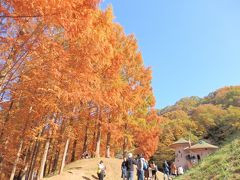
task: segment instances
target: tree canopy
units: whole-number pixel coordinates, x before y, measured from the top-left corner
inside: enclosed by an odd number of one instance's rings
[[[99,9],[99,0],[52,0],[48,1],[26,0],[5,0],[0,3],[1,32],[0,37],[0,117],[0,178],[13,179],[16,174],[21,177],[25,176],[32,177],[34,172],[38,172],[38,179],[57,171],[61,172],[65,164],[80,158],[83,153],[87,151],[93,156],[113,156],[119,153],[123,154],[132,149],[136,152],[143,153],[149,158],[157,148],[159,129],[159,118],[154,109],[155,100],[151,86],[151,69],[144,66],[142,57],[134,35],[126,35],[120,25],[113,22],[113,13],[111,7],[104,10]],[[147,141],[143,146],[142,141]]]

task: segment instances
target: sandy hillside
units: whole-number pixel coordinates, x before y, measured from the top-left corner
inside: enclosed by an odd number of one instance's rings
[[[100,160],[103,160],[107,168],[107,175],[105,179],[108,180],[121,180],[121,168],[120,170],[122,160],[118,159],[106,158],[102,158],[100,159],[86,159],[77,161],[66,166],[63,173],[60,175],[55,176],[47,178],[44,178],[44,180],[93,180],[98,179],[96,174],[97,170],[97,165]],[[161,172],[157,175],[160,177],[159,180],[163,179]]]

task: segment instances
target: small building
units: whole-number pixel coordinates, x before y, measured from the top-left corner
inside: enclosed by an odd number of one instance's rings
[[[187,166],[187,158],[186,158],[188,154],[188,152],[184,150],[187,148],[189,148],[190,144],[189,141],[186,140],[182,138],[180,139],[169,146],[175,150],[175,163],[176,167],[182,166],[185,169]]]
[[[188,169],[192,167],[193,165],[198,163],[201,160],[208,155],[214,152],[219,148],[204,141],[200,141],[197,143],[192,145],[190,140],[188,141],[182,138],[170,145],[171,148],[175,150],[175,159],[174,164],[175,162],[176,167],[182,166],[184,169]]]

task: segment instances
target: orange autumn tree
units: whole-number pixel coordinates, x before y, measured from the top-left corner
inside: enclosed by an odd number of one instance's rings
[[[33,6],[29,6],[29,2],[25,1],[15,1],[7,2],[7,1],[2,4],[2,8],[4,13],[2,17],[4,20],[9,18],[11,22],[15,22],[15,26],[23,27],[23,30],[21,28],[19,31],[19,35],[17,35],[17,39],[11,42],[11,38],[5,40],[9,40],[10,43],[6,47],[10,46],[11,48],[11,43],[23,41],[22,43],[23,45],[19,45],[20,50],[26,51],[24,46],[28,43],[20,39],[21,37],[28,40],[34,48],[34,52],[31,48],[27,49],[28,54],[28,59],[32,65],[35,60],[39,63],[41,68],[40,71],[44,69],[44,75],[39,79],[44,79],[44,76],[49,76],[49,72],[48,68],[53,71],[52,66],[45,63],[48,61],[53,65],[54,61],[51,62],[51,56],[53,60],[62,59],[66,57],[66,53],[62,54],[64,50],[64,44],[59,44],[55,36],[59,34],[61,38],[67,35],[70,37],[73,35],[72,32],[64,33],[65,34],[58,33],[58,29],[65,25],[64,30],[65,31],[70,27],[69,24],[65,24],[63,23],[69,23],[68,19],[71,14],[67,14],[63,12],[63,8],[69,7],[76,12],[76,8],[85,9],[90,11],[83,13],[81,12],[82,18],[91,11],[95,9],[94,5],[88,2],[83,2],[79,3],[72,1],[66,4],[64,3],[58,2],[58,4],[52,4],[49,10],[54,9],[58,11],[60,15],[54,15],[49,18],[49,14],[46,4],[37,4],[38,2],[31,2]],[[49,97],[45,95],[47,94],[52,95],[57,93],[57,97],[65,91],[58,92],[61,88],[52,81],[47,77],[45,77],[49,81],[45,83],[47,87],[39,86],[36,89],[41,95],[45,97],[49,100]],[[44,109],[48,109],[49,106],[52,106],[53,111],[43,113],[43,117],[50,113],[57,113],[58,109],[55,102],[53,105],[50,100],[48,103],[43,105]],[[38,38],[33,40],[25,36],[33,37],[36,33],[32,26],[38,26]],[[11,64],[7,61],[13,60],[6,56],[5,65]],[[23,59],[20,55],[21,59],[13,61],[19,61],[25,65],[25,63],[23,63],[27,58]],[[40,97],[35,97],[38,101],[37,104],[40,102],[44,102],[44,98],[39,101]],[[14,8],[14,12],[10,15],[10,8]],[[66,67],[66,65],[62,64],[56,68]],[[30,84],[30,89],[34,88],[34,84]],[[32,22],[31,26],[27,26],[30,20]],[[59,74],[55,73],[55,77],[59,78]],[[13,44],[12,50],[18,45]],[[41,108],[36,108],[37,110],[41,113]],[[79,23],[78,26],[84,27],[85,26]],[[34,76],[35,80],[39,80],[37,76]],[[28,69],[37,68],[37,66],[31,67]],[[54,87],[48,87],[51,83]],[[31,94],[37,94],[34,90]],[[23,31],[24,31],[28,30],[27,35]],[[48,53],[51,48],[52,52],[50,54]],[[5,125],[6,121],[7,120],[3,121],[3,125]],[[3,89],[2,94],[6,93],[5,92],[3,87]],[[29,83],[33,83],[28,79],[27,79]],[[44,58],[44,64],[41,63]],[[9,69],[13,69],[10,65]],[[20,76],[24,76],[23,72]],[[20,81],[24,81],[22,77]],[[7,79],[7,83],[11,81]],[[42,11],[43,7],[46,10]],[[66,36],[64,41],[67,41]],[[14,71],[15,74],[20,75]],[[3,80],[4,87],[6,87]],[[4,71],[5,66],[3,66]],[[8,74],[3,75],[7,76]],[[85,23],[89,21],[85,21]],[[21,70],[23,69],[17,68]],[[63,77],[67,78],[66,76]]]
[[[1,16],[4,28],[11,32],[2,37],[1,54],[2,65],[1,74],[1,91],[2,101],[1,110],[0,139],[1,143],[0,150],[1,154],[0,171],[2,178],[13,179],[16,174],[21,177],[27,176],[31,179],[36,171],[39,179],[58,170],[60,174],[65,164],[79,158],[84,151],[89,150],[97,156],[104,155],[108,156],[134,148],[143,151],[148,157],[154,152],[157,139],[157,132],[158,121],[152,110],[154,105],[154,99],[151,87],[151,71],[144,67],[142,58],[138,50],[136,40],[131,36],[126,36],[120,26],[114,23],[111,8],[104,11],[97,8],[98,1],[74,0],[61,2],[57,1],[4,1],[1,5]],[[148,148],[141,147],[138,141],[138,133],[146,133],[146,127],[148,136],[141,136],[142,140],[148,140],[146,145]]]
[[[25,74],[24,77],[29,76],[26,82],[23,78],[21,83],[28,93],[36,95],[31,98],[38,98],[37,100],[41,99],[40,101],[45,103],[40,104],[42,108],[38,107],[38,112],[43,108],[43,116],[49,114],[61,113],[61,115],[59,118],[63,119],[65,123],[60,122],[63,127],[71,130],[71,126],[72,122],[71,117],[73,115],[70,115],[75,107],[78,108],[83,97],[92,97],[88,95],[90,92],[91,94],[90,90],[84,91],[83,87],[87,88],[86,85],[90,84],[91,89],[91,82],[92,81],[97,80],[97,76],[92,78],[90,81],[84,81],[89,73],[93,72],[86,68],[86,64],[82,65],[81,61],[75,61],[81,63],[73,65],[69,64],[69,59],[71,64],[72,60],[68,57],[73,55],[73,49],[70,49],[70,55],[66,56],[64,48],[63,51],[57,46],[58,55],[57,57],[53,56],[53,60],[49,58],[47,61],[39,61],[41,54],[37,55],[36,60],[39,60],[35,63],[41,62],[40,67],[45,67],[43,72],[42,69],[32,69],[29,73],[31,74]],[[81,73],[85,76],[79,76],[79,80],[75,78],[72,82],[71,77],[77,74],[78,68],[72,69],[77,65],[81,70],[86,69],[86,72],[82,71]],[[89,52],[88,46],[82,48],[84,52]],[[38,80],[36,82],[36,88],[33,82],[28,79]],[[91,36],[83,36],[87,39],[92,40]],[[58,52],[64,52],[60,57]],[[52,52],[54,51],[53,46],[50,51]],[[69,139],[67,139],[66,143],[69,143]],[[94,45],[89,48],[93,49]],[[89,93],[85,95],[81,93]],[[89,101],[88,99],[84,99],[85,101]],[[67,123],[69,127],[65,127]],[[64,129],[62,133],[66,133]],[[31,175],[33,170],[32,169],[30,173]],[[85,58],[92,58],[88,56]],[[65,160],[63,156],[63,163]],[[35,102],[32,99],[31,102]],[[67,107],[69,103],[70,107]],[[47,54],[47,49],[45,51]],[[99,54],[101,50],[100,48]],[[45,111],[47,108],[47,112]],[[40,47],[37,48],[40,49]],[[63,110],[60,109],[63,108]]]
[[[61,2],[53,0],[49,1],[15,0],[3,0],[0,5],[1,16],[0,14],[1,22],[1,62],[1,71],[0,80],[1,86],[0,93],[5,95],[8,88],[18,76],[24,65],[26,60],[28,60],[28,53],[33,51],[34,45],[38,42],[38,38],[43,35],[46,35],[44,31],[49,28],[56,27],[62,28],[66,33],[63,34],[69,38],[73,37],[81,31],[89,21],[88,18],[97,7],[98,1],[94,0],[86,0],[80,1],[74,0]],[[42,44],[45,41],[41,41]]]
[[[143,66],[143,62],[141,54],[138,50],[137,44],[135,38],[132,36],[128,36],[125,43],[127,47],[125,51],[126,59],[131,59],[125,63],[122,67],[121,72],[122,83],[125,85],[122,92],[121,91],[122,96],[122,100],[120,106],[122,110],[122,121],[120,122],[122,131],[123,132],[122,137],[123,155],[127,151],[133,148],[136,149],[136,144],[135,140],[138,139],[137,134],[143,133],[145,128],[142,124],[148,124],[147,119],[147,115],[151,114],[151,110],[154,104],[154,98],[152,93],[151,84],[151,71]],[[141,128],[142,132],[139,131]]]
[[[161,121],[156,112],[154,111],[148,113],[146,121],[142,124],[140,129],[139,127],[135,134],[136,152],[136,153],[144,155],[146,159],[148,159],[153,156],[153,155],[156,151],[158,147],[159,139],[159,133],[160,129],[159,126],[158,126]],[[144,144],[143,142],[144,139]]]

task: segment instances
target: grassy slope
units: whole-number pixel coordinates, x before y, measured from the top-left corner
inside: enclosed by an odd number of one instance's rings
[[[192,179],[197,180],[208,180],[217,179],[221,180],[240,179],[240,134],[236,134],[235,136],[230,139],[215,153],[211,155],[202,161],[199,165],[194,168],[193,168],[184,175],[179,177],[178,179],[188,180]]]

